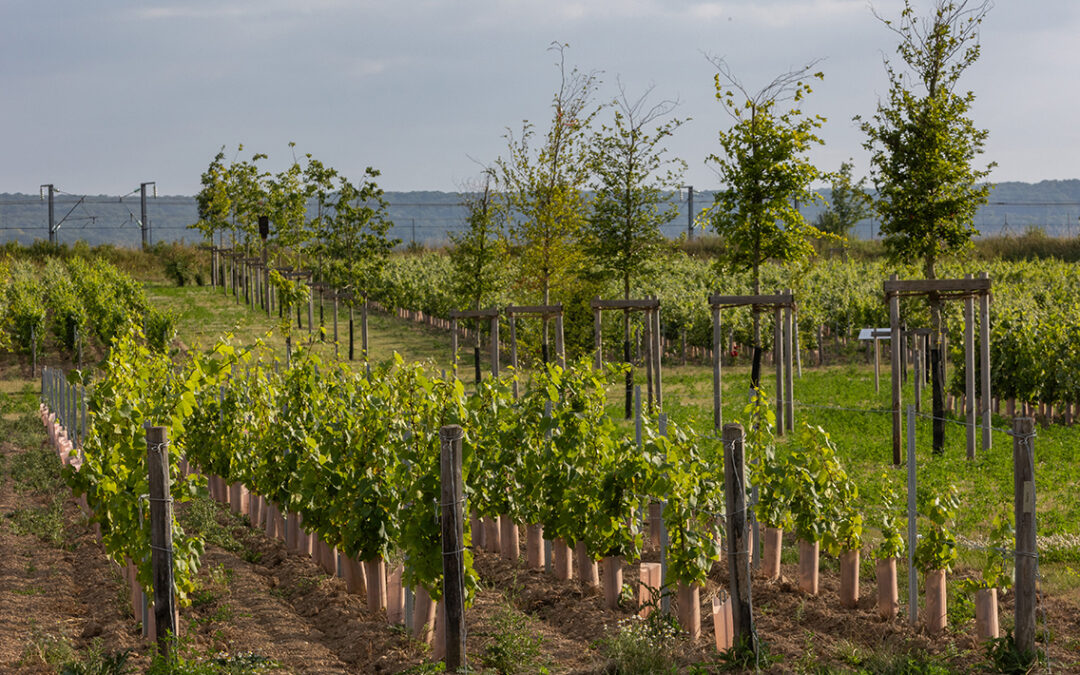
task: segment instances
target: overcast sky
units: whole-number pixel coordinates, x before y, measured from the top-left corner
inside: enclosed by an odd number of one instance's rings
[[[820,168],[831,169],[853,156],[858,176],[869,170],[854,115],[870,116],[888,88],[882,58],[894,56],[896,36],[875,19],[866,0],[423,0],[171,0],[167,2],[0,0],[0,192],[35,192],[43,182],[75,194],[122,194],[153,180],[162,194],[193,194],[208,163],[223,144],[232,158],[237,145],[270,155],[266,168],[279,171],[291,158],[288,141],[356,180],[369,164],[383,171],[380,185],[387,190],[457,190],[506,150],[505,131],[529,119],[545,130],[558,80],[555,54],[546,50],[552,41],[568,42],[567,63],[601,75],[600,101],[614,97],[618,77],[632,96],[653,84],[653,99],[678,98],[678,115],[691,118],[668,147],[690,165],[684,181],[699,190],[718,187],[706,157],[717,150],[716,132],[731,123],[714,97],[713,67],[705,56],[723,57],[748,89],[759,89],[780,73],[818,58],[825,75],[804,107],[829,119],[822,131],[826,145],[813,155]],[[1075,0],[1000,0],[982,26],[982,56],[961,83],[975,92],[974,121],[991,132],[984,157],[999,164],[990,177],[997,181],[1078,178],[1080,79],[1075,43],[1080,32],[1080,3]],[[872,4],[881,15],[895,18],[903,4],[895,0],[878,0]],[[930,0],[913,0],[923,10]]]

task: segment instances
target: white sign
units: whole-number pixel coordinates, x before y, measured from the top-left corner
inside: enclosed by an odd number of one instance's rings
[[[887,328],[865,328],[860,330],[858,340],[887,339],[891,338],[891,329]]]

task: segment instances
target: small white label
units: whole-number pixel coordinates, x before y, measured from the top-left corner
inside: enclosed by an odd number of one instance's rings
[[[1035,513],[1035,496],[1034,481],[1025,481],[1023,485],[1023,513]]]

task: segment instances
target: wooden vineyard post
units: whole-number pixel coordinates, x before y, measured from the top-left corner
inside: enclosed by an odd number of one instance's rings
[[[784,366],[785,388],[785,426],[788,431],[794,431],[794,406],[793,395],[794,373],[794,357],[793,359],[795,330],[794,320],[793,303],[784,306],[784,348],[785,362]],[[785,294],[793,298],[793,289],[786,289]]]
[[[734,640],[736,644],[744,644],[756,653],[757,647],[754,632],[751,596],[751,580],[746,512],[745,473],[745,461],[743,449],[744,429],[740,423],[724,424],[722,435],[725,463],[725,480],[727,552],[733,607]]]
[[[792,315],[791,324],[793,336],[793,350],[792,350],[797,367],[797,373],[800,380],[802,376],[802,364],[797,308],[793,303],[791,306]],[[794,297],[794,293],[793,289],[788,289],[788,294]]]
[[[653,332],[653,322],[650,310],[646,309],[643,313],[643,330],[641,338],[641,342],[644,352],[643,357],[646,373],[646,391],[649,409],[652,410],[654,403],[654,362],[653,349],[654,345]]]
[[[313,332],[313,322],[314,300],[310,285],[311,278],[309,275],[308,279],[309,283],[308,296],[308,308],[307,317],[308,321],[307,330],[310,338]]]
[[[666,506],[666,500],[661,500],[658,514],[660,542],[660,569],[657,586],[661,589],[660,599],[662,612],[666,615],[670,613],[670,590],[664,587],[668,577],[668,554],[669,534],[663,517]],[[660,435],[667,438],[667,414],[660,414],[657,418]]]
[[[1036,540],[1036,495],[1034,477],[1034,419],[1030,417],[1020,417],[1013,420],[1014,512],[1016,528],[1015,541],[1015,632],[1016,648],[1022,652],[1035,650],[1036,599],[1038,566]]]
[[[170,486],[167,427],[149,427],[146,432],[148,452],[151,536],[151,557],[154,597],[155,637],[159,653],[166,655],[170,652],[177,630],[177,606],[174,594],[172,551],[172,535],[173,513]]]
[[[897,292],[887,294],[889,309],[891,334],[890,347],[891,354],[892,414],[893,466],[899,466],[901,462],[901,404],[900,351],[899,296]],[[889,280],[896,281],[898,275],[892,274]]]
[[[915,334],[914,337],[912,360],[914,372],[913,377],[914,401],[916,411],[921,410],[922,388],[922,381],[924,373],[924,368],[922,364],[922,349],[921,351],[922,337],[920,334]]]
[[[369,302],[366,292],[363,296],[363,302],[361,314],[361,340],[362,358],[366,363],[369,359],[369,343],[368,322]]]
[[[653,351],[654,357],[655,390],[656,410],[658,411],[663,410],[662,376],[663,338],[661,331],[660,314],[659,302],[658,301],[656,307],[651,313],[653,324],[654,347]]]
[[[354,331],[354,307],[351,293],[348,302],[348,325],[349,339],[348,360],[351,361],[355,359],[355,348]]]
[[[444,588],[443,593],[443,603],[445,615],[445,663],[447,672],[454,672],[462,666],[465,653],[464,608],[465,595],[464,580],[464,541],[462,467],[462,447],[463,429],[457,425],[448,425],[440,429],[441,455],[441,520]],[[497,331],[492,339],[497,350]]]
[[[492,376],[497,379],[499,377],[500,369],[499,334],[499,318],[497,310],[493,310],[495,313],[491,320],[490,336],[491,342],[491,368]]]
[[[516,318],[514,312],[508,311],[507,314],[510,333],[510,365],[515,374],[512,384],[512,391],[513,397],[516,401],[520,396],[519,387],[519,381],[517,376],[518,362],[517,347],[516,324]]]
[[[338,321],[338,303],[339,295],[336,289],[333,293],[333,338],[335,353],[335,357],[339,357],[339,350],[340,346],[339,344]]]
[[[603,364],[602,353],[601,308],[594,306],[594,345],[595,349],[594,360],[594,369],[600,370]],[[595,301],[600,301],[599,296],[596,296]]]
[[[776,436],[783,436],[787,426],[785,418],[786,405],[785,407],[784,387],[785,379],[783,371],[784,358],[783,309],[777,306],[773,313],[775,318],[773,351],[776,376],[776,396],[775,400],[776,426],[775,432]]]
[[[975,403],[975,379],[974,298],[969,294],[964,300],[964,360],[965,366],[965,419],[967,460],[974,461],[976,454]],[[967,274],[964,279],[971,280],[973,275]]]
[[[907,489],[908,542],[908,598],[909,622],[911,626],[915,626],[918,618],[918,609],[917,594],[918,590],[917,575],[914,559],[917,537],[917,460],[915,450],[915,409],[910,403],[907,407],[908,435],[907,466],[908,474]]]
[[[989,292],[982,292],[980,296],[979,310],[980,336],[980,343],[979,347],[980,357],[981,397],[982,453],[987,453],[991,448],[991,425],[992,419],[991,410],[990,353],[990,316],[989,312],[990,296]],[[979,279],[990,280],[986,272],[979,273]]]
[[[713,354],[713,396],[714,428],[719,431],[723,426],[722,399],[721,338],[721,311],[719,307],[714,305],[712,309],[713,323],[713,338],[712,342]]]
[[[456,373],[458,362],[459,339],[458,330],[458,320],[455,318],[451,318],[451,334],[452,368],[456,375]]]
[[[561,304],[560,311],[555,317],[555,329],[556,351],[560,367],[565,368],[566,366],[565,341],[563,321],[563,317],[561,311]]]

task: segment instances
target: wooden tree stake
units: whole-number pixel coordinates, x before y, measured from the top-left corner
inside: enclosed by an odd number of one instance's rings
[[[1036,495],[1034,477],[1034,452],[1033,448],[1034,418],[1023,417],[1013,420],[1014,510],[1016,528],[1015,553],[1015,636],[1017,649],[1021,651],[1033,651],[1035,646],[1037,574],[1038,570],[1036,539]]]
[[[167,427],[149,427],[146,433],[148,452],[151,536],[151,558],[153,578],[156,639],[159,653],[168,655],[177,632],[177,607],[174,590],[172,551],[172,536],[173,514],[170,484]]]
[[[445,613],[445,663],[447,672],[453,672],[462,667],[465,654],[464,604],[465,600],[464,573],[464,503],[462,471],[462,447],[463,429],[457,425],[448,425],[440,429],[441,455],[441,520],[444,588],[443,593],[443,605]],[[493,351],[497,363],[498,336],[496,322],[493,338]]]
[[[744,429],[740,423],[724,424],[722,435],[725,461],[726,526],[727,534],[727,553],[730,577],[729,587],[733,595],[733,620],[735,640],[750,646],[756,653],[757,647],[754,632],[751,595],[750,557],[746,511],[744,440]]]

